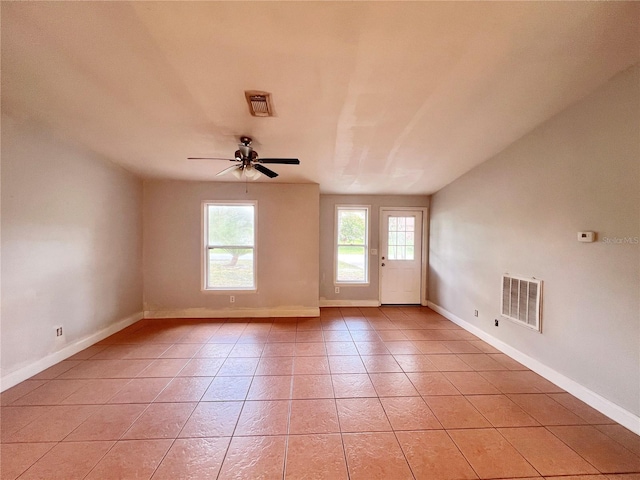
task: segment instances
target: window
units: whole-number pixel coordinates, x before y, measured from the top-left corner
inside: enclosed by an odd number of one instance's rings
[[[205,249],[204,255],[205,271],[205,289],[212,290],[256,290],[256,250],[255,245],[256,203],[226,203],[205,203],[204,208],[204,237]]]
[[[336,211],[337,233],[335,279],[336,283],[357,284],[368,284],[368,229],[369,207],[343,206],[337,206]]]

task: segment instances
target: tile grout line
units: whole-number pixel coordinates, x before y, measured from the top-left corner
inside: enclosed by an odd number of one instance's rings
[[[87,478],[96,468],[101,461],[110,453],[132,427],[135,423],[150,407],[161,394],[176,377],[177,379],[177,374],[165,385],[151,401],[152,402],[147,403],[145,408],[131,424],[120,437],[119,439],[115,441],[111,446],[104,454],[94,465],[90,470],[83,478]],[[171,439],[172,440],[171,444],[167,450],[164,454],[154,470],[150,475],[153,476],[162,463],[162,462],[166,457],[178,438],[179,435],[184,427],[184,424],[178,433],[175,438]],[[129,380],[131,381],[127,383],[127,385],[136,378],[154,378],[152,377],[137,377],[137,376]],[[108,404],[108,401],[115,397],[119,393],[117,392],[108,399],[106,404],[104,405]],[[189,417],[190,418],[196,408],[194,408]],[[132,403],[124,403],[130,405],[135,405]],[[162,353],[165,353],[170,347],[169,347]],[[175,341],[172,346],[176,344]],[[197,406],[198,402],[197,401],[196,406]]]
[[[187,378],[185,377],[180,377],[179,374],[186,367],[186,363],[180,370],[180,371],[171,377],[171,379],[155,397],[151,401],[146,404],[146,406],[134,420],[120,437],[119,439],[114,441],[114,443],[100,459],[96,463],[91,469],[87,476],[96,468],[97,464],[101,462],[104,457],[111,451],[118,442],[123,441],[122,439],[123,437],[149,408],[152,403],[156,403],[155,401],[158,397],[167,387],[171,382],[177,378]],[[288,458],[289,437],[291,434],[291,417],[292,413],[293,391],[293,383],[295,376],[292,371],[291,378],[291,382],[289,386],[289,394],[287,416],[287,425],[285,443],[285,448],[283,470],[283,479],[286,475],[286,465]],[[251,387],[256,379],[254,378],[259,375],[257,375],[257,367],[259,364],[261,359],[267,357],[263,357],[264,346],[258,357],[230,357],[233,350],[239,343],[242,336],[242,332],[246,331],[248,327],[249,323],[244,325],[244,326],[241,332],[236,339],[232,347],[224,358],[223,362],[220,368],[224,365],[229,358],[258,358],[258,363],[251,376],[251,381],[243,402],[243,406],[241,412],[243,411],[247,401],[248,401],[248,393]],[[203,403],[203,399],[206,392],[215,378],[218,377],[217,372],[212,377],[211,381],[200,397],[200,399],[195,402],[196,406],[191,412],[189,416],[182,426],[179,433],[172,440],[171,444],[160,460],[159,459],[158,465],[154,471],[155,473],[159,467],[162,463],[175,443],[187,423],[192,416],[197,406]],[[363,316],[361,319],[357,319],[357,321],[366,320],[369,326],[373,328],[373,330],[362,330],[354,328],[353,330],[349,330],[349,324],[344,321],[344,317],[340,317],[345,324],[346,328],[344,331],[348,332],[351,342],[356,343],[356,341],[353,336],[356,332],[363,332],[367,331],[371,333],[376,335],[383,344],[394,340],[389,340],[387,341],[383,340],[378,331],[374,327],[374,326],[369,319]],[[627,451],[633,455],[636,456],[634,452],[630,450],[622,443],[617,440],[607,433],[600,431],[597,427],[598,423],[591,423],[580,415],[576,414],[574,415],[578,415],[578,418],[584,421],[584,424],[578,424],[581,426],[592,428],[594,428],[599,431],[602,435],[607,437],[610,441],[622,446],[626,452]],[[486,428],[496,431],[500,436],[502,438],[517,451],[524,460],[536,471],[538,471],[518,450],[508,439],[506,439],[499,430],[499,427],[494,426],[482,412],[481,412],[472,404],[475,410],[479,413],[481,417],[485,418],[491,426]],[[388,414],[382,403],[381,398],[379,394],[374,385],[375,397],[382,406],[385,417],[391,426],[391,430],[394,434],[394,438],[399,445],[398,433],[397,432],[402,430],[395,430],[390,422]],[[220,468],[218,472],[218,477],[221,472],[229,450],[231,442],[234,437],[241,414],[240,412],[237,419],[222,460],[220,464]],[[481,375],[488,383],[498,387],[489,380],[482,376],[482,373],[490,372],[492,369],[486,371],[482,370],[475,369],[462,358],[460,358],[460,353],[450,352],[455,356],[461,361],[465,364],[469,365],[472,370],[468,373],[476,373]],[[544,428],[561,442],[565,445],[572,451],[573,451],[588,464],[594,466],[588,460],[578,453],[571,447],[559,438],[549,430],[548,425],[544,424],[534,427],[536,428]],[[401,372],[404,376],[408,378],[409,382],[416,391],[419,398],[426,402],[424,399],[425,395],[417,390],[415,382],[409,377],[408,372],[401,367]],[[330,355],[327,350],[327,341],[324,337],[325,331],[330,331],[322,328],[323,324],[321,319],[320,324],[320,329],[323,337],[322,342],[324,346],[324,357],[326,357],[328,363]],[[343,455],[345,463],[348,468],[348,464],[346,454],[346,449],[344,441],[344,434],[340,425],[340,416],[337,417],[341,437],[341,441],[343,450]],[[551,396],[550,392],[537,390],[539,391],[535,395],[543,395],[569,411],[571,411],[569,408],[558,402]],[[62,444],[66,438],[70,435],[78,428],[82,425],[86,423],[95,413],[93,413],[79,425],[74,428],[70,433],[61,440],[56,442],[53,448],[58,445]],[[485,394],[471,394],[473,393],[465,394],[459,392],[460,396],[464,399],[468,401],[468,397],[476,395],[480,396],[487,395],[494,395],[489,393]],[[31,391],[24,394],[27,395],[50,382],[50,381],[58,379],[58,377],[64,374],[62,371],[59,375],[48,380],[40,386]],[[449,433],[449,431],[443,427],[444,430],[447,431],[447,437],[455,444],[457,449],[459,453],[462,453],[463,458],[467,459],[466,458]],[[406,454],[400,445],[400,447],[402,452],[406,463],[414,476],[412,467],[407,458]],[[331,384],[333,395],[333,400],[334,408],[337,408],[336,401],[337,401],[336,396],[335,390],[333,388],[333,381]],[[356,348],[357,352],[357,356],[360,362],[364,365],[362,352]],[[511,371],[515,372],[518,369],[511,369],[506,365],[502,364],[502,369],[499,371]],[[371,372],[365,367],[365,372],[369,381],[373,384],[371,377]],[[296,358],[302,358],[303,356],[296,355],[296,352],[294,351],[292,366],[294,368]],[[498,389],[500,395],[506,398],[510,399],[509,394],[504,393],[501,389]],[[402,353],[392,354],[394,353],[389,352],[389,355],[397,362],[396,355],[402,355]],[[149,366],[162,357],[157,357],[151,360],[150,364],[144,368],[149,368]],[[135,377],[128,379],[127,385],[135,378],[156,378],[154,377]],[[31,468],[40,460],[36,459],[25,471],[25,472]],[[187,364],[196,357],[197,351],[188,359]],[[329,363],[329,378],[332,379],[333,374]],[[209,342],[214,335],[213,333],[210,338],[207,339],[207,342],[200,344],[203,346],[209,343]],[[506,428],[533,428],[533,427],[523,426],[521,427],[503,427]],[[175,342],[162,353],[164,353],[177,344]],[[297,334],[293,344],[304,343],[306,342],[297,342]],[[110,396],[108,401],[112,398],[118,394],[118,391]],[[74,394],[73,392],[65,396],[65,399]],[[413,344],[414,340],[409,339],[407,341]],[[23,397],[24,395],[16,398],[14,402]],[[437,370],[438,373],[449,372],[447,371],[441,371]],[[419,355],[426,355],[421,350]],[[328,321],[335,321],[335,318],[332,318]],[[400,328],[399,331],[403,332],[405,329]],[[347,475],[350,476],[349,471],[347,467]],[[485,352],[482,352],[483,355],[489,355]],[[91,358],[91,357],[82,360],[82,362]],[[574,425],[571,422],[565,425]],[[417,330],[430,330],[422,328]],[[134,405],[134,403],[127,402],[130,405]],[[216,331],[220,330],[221,326],[220,325]],[[58,403],[52,405],[54,406],[59,405],[59,401]],[[24,425],[17,430],[19,430],[27,425]],[[100,354],[98,352],[93,355],[94,356]],[[434,416],[437,421],[437,417],[431,412]],[[238,376],[234,374],[230,377]],[[77,379],[67,379],[72,381]],[[45,452],[43,456],[47,454],[49,452]],[[358,341],[367,341],[362,339]],[[412,373],[421,373],[419,371]],[[112,379],[110,377],[103,379]],[[471,341],[469,340],[460,340],[463,341]],[[111,344],[114,345],[122,345],[120,344]],[[356,432],[359,433],[367,433],[365,432]],[[228,322],[226,320],[223,325]],[[247,345],[251,345],[250,341]],[[383,313],[384,317],[387,315]],[[361,398],[359,397],[352,397],[355,398]],[[456,429],[449,429],[452,430],[458,430]],[[298,319],[297,322],[301,322]],[[266,338],[265,340],[265,346],[266,344]],[[118,376],[113,378],[119,378]],[[65,380],[64,378],[59,380]],[[84,380],[83,378],[78,380]],[[611,424],[615,426],[615,423]],[[431,428],[426,430],[432,430]],[[375,431],[370,433],[376,433]],[[597,467],[596,470],[600,470]],[[272,329],[270,327],[270,332]],[[404,395],[400,397],[405,397]],[[608,425],[608,423],[603,425]],[[270,325],[273,326],[273,323]],[[471,467],[474,471],[473,467]],[[336,414],[337,416],[337,409]]]
[[[136,419],[131,424],[120,437],[120,439],[128,432],[136,421],[141,417],[143,413],[147,411],[154,402],[168,386],[172,380],[165,385],[165,386],[151,401]],[[96,468],[101,461],[113,450],[120,440],[117,439],[111,446],[86,474],[83,478],[87,478]],[[178,433],[174,439],[173,437],[171,444],[160,460],[149,478],[153,476],[164,460],[175,443],[184,426],[183,426]],[[116,396],[118,392],[111,396],[107,402],[111,399]],[[194,408],[189,417],[193,414]],[[131,383],[132,380],[126,384]],[[165,350],[166,352],[170,347]],[[175,346],[175,343],[171,344]],[[176,379],[176,376],[172,377]],[[139,378],[145,378],[144,376]]]
[[[351,477],[351,470],[350,472],[348,457],[344,440],[344,434],[342,428],[340,417],[338,413],[337,406],[337,399],[334,397],[333,402],[334,406],[336,415],[342,448],[343,456],[347,473],[347,478],[350,479]],[[329,362],[330,373],[331,375],[331,366]],[[341,314],[342,321],[344,321],[344,319]],[[351,337],[350,331],[349,336]]]
[[[242,402],[242,407],[235,422],[233,430],[231,433],[227,447],[220,463],[220,467],[216,476],[216,479],[218,479],[222,473],[222,470],[228,455],[233,440],[235,436],[235,433],[246,404],[248,395],[252,385],[255,378],[255,371],[248,388],[243,401]],[[273,323],[272,321],[269,331],[273,330],[272,329]],[[262,359],[262,352],[260,357]]]
[[[367,374],[371,382],[374,386],[374,389],[378,395],[378,401],[379,401],[390,427],[399,449],[403,456],[405,462],[410,472],[414,479],[417,477],[411,465],[406,456],[406,454],[397,436],[396,430],[393,426],[390,420],[387,412],[380,398],[379,394],[375,388],[375,385],[371,379],[371,378],[369,373],[367,369]],[[400,367],[405,376],[409,381],[415,390],[415,386],[411,380],[406,374],[401,365]],[[419,393],[417,390],[416,388],[416,392]],[[395,359],[395,355],[393,358]],[[397,364],[397,359],[396,362]],[[366,365],[365,368],[366,370]],[[435,419],[435,414],[434,417]]]

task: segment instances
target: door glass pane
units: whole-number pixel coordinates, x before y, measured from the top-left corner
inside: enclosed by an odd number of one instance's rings
[[[405,245],[412,246],[414,245],[414,232],[410,231],[412,232],[406,232],[404,236],[405,237],[404,240]]]
[[[415,217],[394,217],[390,216],[388,224],[388,260],[414,260],[415,226]],[[405,248],[406,245],[411,248]]]
[[[415,227],[415,218],[413,217],[407,217],[406,220],[406,230],[409,231],[414,231]]]

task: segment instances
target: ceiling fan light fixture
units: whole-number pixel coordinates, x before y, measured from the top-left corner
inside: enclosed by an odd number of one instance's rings
[[[258,178],[261,174],[261,173],[254,168],[250,166],[244,168],[244,172],[248,179],[254,180]]]
[[[242,167],[239,167],[234,170],[231,171],[232,174],[238,179],[239,179],[242,177],[243,169]]]
[[[250,115],[258,117],[270,117],[274,116],[271,97],[270,93],[262,91],[245,91],[245,97],[249,107]]]

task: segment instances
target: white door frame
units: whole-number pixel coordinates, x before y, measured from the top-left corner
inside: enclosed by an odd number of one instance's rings
[[[384,230],[383,216],[385,211],[418,211],[422,212],[422,234],[421,257],[421,275],[420,298],[420,304],[427,307],[428,277],[428,244],[429,226],[428,207],[401,207],[381,206],[379,213],[379,248],[382,243],[383,235],[388,235]],[[378,292],[379,304],[382,297],[381,291],[382,289],[382,268],[380,268],[381,261],[381,252],[379,252],[378,258],[379,294]]]

